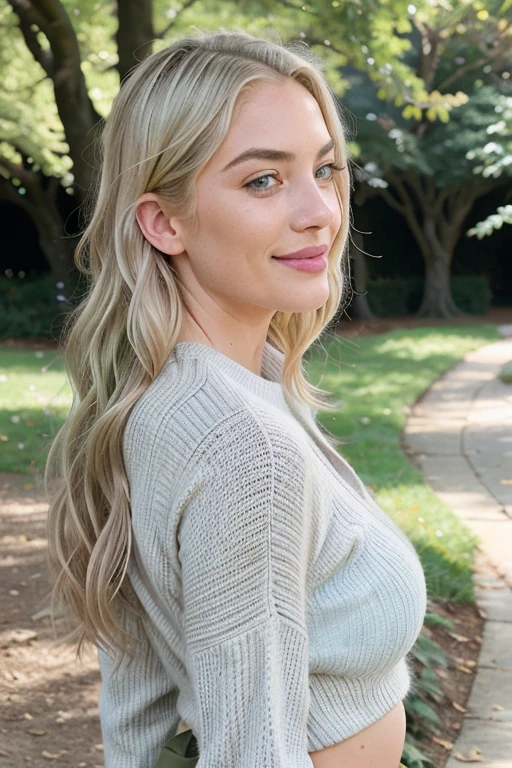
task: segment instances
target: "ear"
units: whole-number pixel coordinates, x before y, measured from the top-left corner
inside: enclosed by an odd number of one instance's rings
[[[178,220],[171,216],[164,201],[157,195],[153,193],[145,193],[136,201],[136,217],[140,228],[145,238],[161,252],[171,255],[179,255],[185,250],[181,230],[175,227]]]

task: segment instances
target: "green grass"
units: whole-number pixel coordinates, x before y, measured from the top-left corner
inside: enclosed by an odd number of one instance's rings
[[[421,472],[411,464],[401,448],[401,436],[408,410],[424,391],[444,372],[451,368],[468,352],[500,338],[495,325],[441,328],[437,327],[400,330],[381,335],[357,337],[354,341],[331,337],[308,352],[306,365],[311,382],[333,394],[333,401],[342,401],[340,408],[332,414],[319,413],[318,419],[328,430],[346,443],[338,449],[360,476],[375,492],[375,500],[400,526],[414,543],[423,564],[429,596],[435,599],[444,598],[462,602],[474,602],[472,575],[474,553],[478,540],[445,503],[441,501],[423,480]]]
[[[57,352],[9,349],[0,349],[0,471],[29,474],[35,471],[43,472],[49,445],[68,414],[71,404],[71,389],[65,374],[61,356]]]

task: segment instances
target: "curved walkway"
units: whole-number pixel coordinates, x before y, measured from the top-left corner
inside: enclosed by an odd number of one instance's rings
[[[452,755],[459,752],[466,757],[475,746],[482,752],[478,764],[484,768],[512,768],[512,385],[505,385],[497,377],[502,365],[512,359],[512,325],[498,327],[503,338],[471,353],[438,380],[413,407],[404,430],[404,442],[419,463],[425,478],[439,497],[447,502],[453,510],[481,539],[480,551],[494,567],[499,577],[475,574],[474,578],[477,603],[487,615],[477,670],[462,727],[445,768],[459,768],[463,764]]]

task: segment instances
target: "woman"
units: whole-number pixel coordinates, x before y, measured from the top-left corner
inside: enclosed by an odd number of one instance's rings
[[[97,644],[102,678],[100,710],[106,768],[153,768],[165,741],[176,734],[181,719],[197,739],[200,768],[398,768],[405,735],[404,699],[411,687],[407,656],[421,629],[426,606],[425,580],[416,552],[404,534],[378,506],[354,471],[337,453],[334,438],[319,428],[314,413],[333,409],[304,375],[302,356],[338,312],[346,278],[341,267],[349,229],[349,175],[343,125],[317,59],[300,43],[288,47],[239,32],[201,33],[181,40],[145,60],[122,85],[103,133],[103,165],[95,210],[78,249],[78,264],[92,278],[89,292],[76,312],[65,346],[65,360],[74,395],[73,407],[49,454],[46,481],[55,480],[49,515],[50,561],[56,575],[55,597],[75,616],[78,652],[86,640]]]

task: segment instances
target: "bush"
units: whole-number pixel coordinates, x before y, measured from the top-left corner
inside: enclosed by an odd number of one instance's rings
[[[368,304],[377,317],[396,316],[406,316],[415,312],[419,309],[422,299],[424,282],[422,278],[382,278],[368,281],[367,287],[368,295]],[[464,277],[452,277],[451,282],[453,299],[458,307],[467,314],[486,315],[489,307],[491,294],[487,278],[476,276],[466,276]]]
[[[499,378],[503,383],[508,384],[512,384],[512,360],[503,365],[499,374]]]
[[[0,338],[46,338],[55,340],[65,313],[59,311],[56,296],[58,290],[51,275],[45,275],[31,278],[16,278],[0,277]]]
[[[452,278],[452,291],[454,300],[457,306],[462,310],[470,314],[485,315],[489,308],[491,293],[488,281],[486,278],[475,276],[460,277]]]

